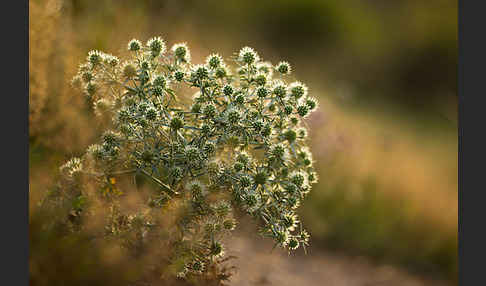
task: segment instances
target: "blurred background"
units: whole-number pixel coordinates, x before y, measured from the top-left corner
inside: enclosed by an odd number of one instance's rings
[[[145,42],[150,36],[161,35],[169,45],[183,41],[189,44],[194,62],[201,62],[210,52],[218,52],[227,59],[245,45],[255,48],[263,58],[274,63],[285,59],[292,65],[295,77],[308,85],[310,94],[320,100],[320,109],[310,117],[312,149],[320,179],[300,209],[301,219],[313,237],[308,255],[289,257],[280,253],[272,255],[259,244],[261,240],[242,224],[238,238],[231,242],[239,252],[238,271],[233,285],[288,285],[316,285],[326,280],[332,285],[449,285],[457,284],[457,205],[458,186],[457,75],[457,0],[405,0],[399,1],[369,0],[236,0],[232,1],[158,0],[133,1],[119,0],[29,0],[29,58],[30,98],[29,102],[30,166],[31,275],[38,278],[44,274],[39,269],[48,253],[46,233],[41,235],[33,222],[37,203],[52,183],[59,166],[71,156],[80,155],[101,133],[105,126],[92,117],[82,96],[72,91],[69,82],[89,50],[98,49],[117,55],[125,52],[127,42],[134,37]],[[294,280],[304,272],[286,271],[303,265],[315,268],[322,265],[322,270],[306,272],[305,276],[316,280]],[[240,281],[242,277],[253,277],[250,282]],[[272,274],[282,281],[272,283]],[[269,262],[280,266],[269,269]]]

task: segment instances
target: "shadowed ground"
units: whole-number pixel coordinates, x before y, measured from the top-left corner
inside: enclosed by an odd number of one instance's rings
[[[309,249],[308,255],[300,254],[288,256],[286,252],[277,248],[272,251],[272,245],[270,241],[237,234],[228,244],[228,254],[237,256],[237,259],[231,260],[231,264],[236,266],[238,270],[231,279],[229,285],[241,286],[252,285],[267,285],[296,286],[316,285],[337,286],[364,286],[379,285],[412,286],[426,285],[435,286],[448,286],[450,283],[423,276],[414,275],[395,267],[387,265],[377,265],[372,263],[364,257],[349,257],[311,248]]]

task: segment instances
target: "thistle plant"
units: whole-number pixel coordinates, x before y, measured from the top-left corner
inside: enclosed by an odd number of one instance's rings
[[[253,48],[244,47],[230,59],[231,66],[218,54],[210,54],[203,64],[191,64],[190,51],[185,43],[175,44],[169,49],[163,39],[156,37],[143,44],[135,39],[128,43],[127,57],[123,59],[98,51],[91,51],[72,82],[92,102],[95,114],[108,114],[112,119],[112,128],[104,133],[99,143],[90,146],[81,158],[73,158],[60,168],[63,174],[63,195],[74,199],[77,217],[91,217],[97,212],[92,200],[100,201],[106,214],[105,236],[118,236],[129,230],[138,234],[125,245],[134,248],[160,225],[160,213],[179,208],[169,240],[173,251],[170,261],[178,261],[177,273],[180,277],[204,273],[224,256],[223,238],[232,232],[237,224],[235,212],[248,214],[256,220],[261,234],[274,240],[275,245],[291,251],[308,246],[309,234],[303,229],[295,210],[317,180],[311,153],[306,143],[308,132],[304,119],[318,107],[317,100],[309,96],[306,85],[289,77],[292,71],[289,63],[282,61],[276,65],[263,61]],[[125,210],[117,203],[131,189],[118,186],[118,179],[125,176],[143,177],[152,187],[144,205],[136,212]],[[87,192],[86,183],[94,184],[94,192]],[[187,101],[187,93],[194,95]]]

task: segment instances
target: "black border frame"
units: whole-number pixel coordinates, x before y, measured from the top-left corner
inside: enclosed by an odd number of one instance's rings
[[[4,154],[3,158],[6,171],[4,175],[4,182],[8,182],[9,186],[3,188],[4,200],[2,211],[4,224],[2,233],[4,260],[3,276],[1,280],[15,281],[6,285],[29,285],[28,250],[28,217],[29,167],[28,149],[29,145],[28,128],[28,92],[29,88],[28,75],[29,64],[28,57],[29,2],[28,1],[9,1],[4,3],[2,21],[4,39],[2,47],[7,49],[3,54],[8,63],[2,68],[5,74],[4,87],[12,87],[8,91],[4,88],[2,93],[3,99],[2,126],[7,129],[3,132]],[[477,138],[470,139],[466,150],[464,146],[464,128],[474,129],[474,125],[481,125],[484,106],[477,100],[483,98],[485,57],[486,43],[483,38],[485,23],[484,8],[486,3],[482,1],[474,1],[458,0],[458,102],[458,124],[459,188],[458,193],[459,211],[458,215],[459,263],[459,285],[481,285],[473,282],[485,280],[483,272],[483,255],[486,251],[485,236],[481,233],[483,225],[484,192],[481,163],[485,157],[484,147],[486,142],[481,136],[482,131],[480,127],[470,132],[470,136],[475,133]],[[16,4],[16,10],[13,12],[9,4]],[[466,168],[465,161],[471,166]],[[467,258],[465,249],[469,249]],[[469,228],[469,233],[463,231]],[[11,71],[15,66],[15,72]],[[468,106],[468,112],[464,105]]]

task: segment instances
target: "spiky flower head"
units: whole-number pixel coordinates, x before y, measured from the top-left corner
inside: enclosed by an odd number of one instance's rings
[[[118,58],[118,57],[111,55],[105,55],[103,59],[104,59],[104,63],[105,62],[111,66],[114,67],[118,66],[118,65],[120,61]]]
[[[191,56],[189,48],[188,48],[186,43],[177,43],[172,46],[171,50],[176,58],[181,61],[184,62],[190,62],[191,58]]]
[[[268,178],[268,174],[264,171],[263,170],[258,172],[254,175],[253,180],[257,185],[262,185],[266,184]]]
[[[281,98],[285,97],[288,91],[287,92],[287,87],[285,83],[283,81],[279,80],[276,80],[272,82],[272,91],[276,96]]]
[[[140,50],[142,45],[140,41],[135,39],[132,39],[128,44],[128,50],[131,51],[138,51]]]
[[[297,138],[297,133],[292,129],[287,129],[283,134],[284,138],[290,143],[294,143]]]
[[[289,175],[290,181],[298,187],[301,187],[305,185],[306,183],[306,177],[303,173],[298,171],[294,171]]]
[[[307,99],[305,101],[306,106],[311,110],[311,111],[316,109],[318,105],[318,103],[317,99],[316,99],[312,97],[307,97]]]
[[[277,71],[283,75],[287,75],[291,73],[291,67],[289,63],[285,61],[282,61],[278,63],[275,68]]]
[[[260,98],[264,98],[268,96],[269,94],[269,92],[267,88],[263,87],[259,87],[257,90],[257,96]]]
[[[154,37],[147,41],[147,46],[150,50],[152,54],[153,57],[158,56],[161,54],[165,53],[166,49],[166,45],[164,41],[161,37]]]
[[[153,81],[153,85],[156,86],[160,86],[161,88],[165,88],[167,81],[163,75],[157,75],[154,79]]]
[[[255,79],[254,79],[256,83],[260,86],[264,86],[267,82],[267,76],[268,78],[267,74],[263,73],[258,73],[255,77]]]
[[[236,109],[231,109],[227,111],[227,116],[228,122],[232,123],[230,124],[236,124],[240,122],[241,116],[240,112]]]
[[[223,87],[223,93],[227,96],[228,96],[232,95],[234,91],[232,86],[227,84]]]
[[[302,117],[307,117],[309,114],[309,107],[306,105],[299,105],[297,108],[297,113]]]
[[[284,161],[286,160],[288,156],[288,152],[286,148],[283,144],[279,143],[280,144],[274,144],[276,145],[270,147],[269,154],[274,158],[280,161]]]
[[[198,65],[194,65],[191,69],[191,77],[195,80],[203,80],[207,78],[208,78],[209,74],[208,68],[204,65],[196,64]]]
[[[218,54],[210,54],[206,59],[206,63],[211,69],[215,69],[220,66],[223,62],[223,61],[222,57]]]
[[[282,220],[283,226],[289,231],[294,231],[299,221],[296,214],[290,212],[283,215]]]
[[[291,96],[297,99],[307,96],[308,90],[307,86],[304,84],[300,82],[296,81],[297,82],[292,82],[289,86],[290,94]]]
[[[83,169],[83,165],[81,159],[79,158],[74,157],[68,161],[63,165],[60,167],[60,171],[66,174],[70,177],[72,177]]]
[[[195,179],[190,181],[186,184],[186,189],[192,192],[192,193],[196,193],[200,194],[205,191],[206,187],[198,180]]]
[[[297,239],[293,237],[289,239],[288,244],[289,249],[294,250],[298,248],[299,246],[299,240],[297,240]]]
[[[103,54],[99,51],[95,50],[88,52],[88,56],[87,60],[94,66],[95,66],[101,62],[103,57]]]
[[[246,64],[252,64],[259,61],[260,58],[255,50],[249,47],[244,47],[239,51],[238,60]]]

